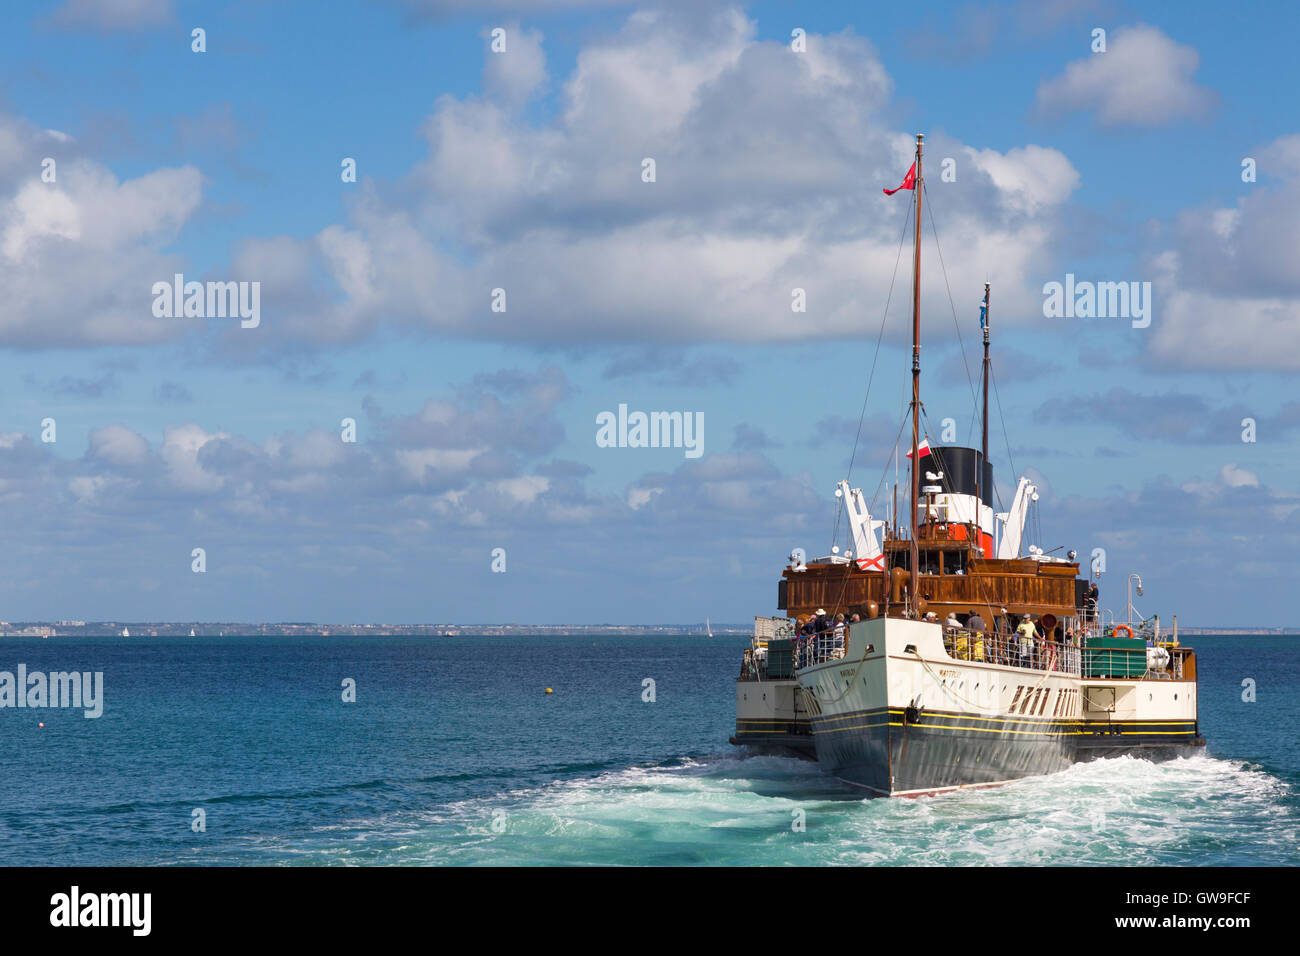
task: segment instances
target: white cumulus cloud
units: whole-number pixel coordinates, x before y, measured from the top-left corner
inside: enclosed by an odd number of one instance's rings
[[[1061,75],[1040,85],[1036,105],[1040,114],[1053,116],[1078,111],[1093,111],[1102,125],[1158,125],[1181,119],[1204,115],[1218,99],[1213,91],[1197,84],[1193,78],[1201,63],[1196,48],[1178,43],[1157,28],[1142,24],[1115,30],[1109,37],[1107,51],[1091,53],[1069,64]]]
[[[546,69],[538,37],[510,34],[523,58],[517,85],[487,51],[487,96],[441,97],[422,127],[429,151],[394,191],[373,182],[360,189],[346,221],[307,238],[281,236],[248,242],[237,258],[236,272],[262,280],[264,300],[278,302],[277,318],[258,337],[229,335],[234,349],[359,340],[386,324],[428,333],[553,343],[780,341],[805,338],[810,327],[827,336],[865,334],[864,316],[878,316],[890,285],[910,193],[885,198],[880,188],[898,183],[911,160],[914,138],[885,121],[894,85],[871,43],[851,31],[810,37],[806,54],[758,37],[755,24],[735,8],[675,7],[632,13],[616,33],[588,38],[567,77],[559,78],[556,108],[541,119],[513,108]],[[971,145],[933,129],[927,137],[928,175],[951,288],[972,291],[993,280],[1009,323],[1041,311],[1041,274],[1066,230],[1062,214],[1080,178],[1063,152],[1031,143],[1001,151]],[[947,298],[943,275],[929,269],[922,295],[934,302]],[[792,289],[805,289],[808,312],[791,313]],[[491,312],[492,289],[505,290],[506,313]],[[945,158],[957,163],[956,182],[939,180]],[[646,159],[655,163],[655,181],[642,180]]]

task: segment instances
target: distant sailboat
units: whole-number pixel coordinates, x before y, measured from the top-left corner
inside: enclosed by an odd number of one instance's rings
[[[189,635],[191,637],[196,637],[195,632],[193,628],[192,628]]]
[[[711,630],[711,625],[709,620],[706,616],[706,627],[707,637],[712,638],[713,634]]]
[[[130,636],[128,628],[124,626],[121,637],[128,637]]]

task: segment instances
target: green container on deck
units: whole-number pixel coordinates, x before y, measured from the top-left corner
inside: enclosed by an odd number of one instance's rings
[[[788,638],[778,638],[768,640],[767,651],[767,679],[788,679],[793,677],[793,661],[792,640]]]
[[[1086,678],[1110,677],[1119,678],[1141,678],[1147,670],[1146,643],[1142,638],[1097,637],[1085,640],[1082,658],[1082,676]]]

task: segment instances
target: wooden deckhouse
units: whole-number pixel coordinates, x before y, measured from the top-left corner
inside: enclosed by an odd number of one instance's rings
[[[1077,615],[1084,600],[1076,562],[1044,562],[1028,558],[1002,559],[981,557],[964,542],[937,537],[920,542],[922,553],[935,564],[936,571],[919,575],[918,615],[934,612],[941,620],[950,612],[963,617],[975,609],[991,626],[1004,611],[1010,615],[1052,615],[1059,621]],[[911,544],[907,540],[891,540],[886,543],[890,566],[888,572],[859,570],[853,563],[809,564],[802,571],[787,567],[779,584],[778,605],[790,618],[809,617],[819,609],[858,615],[864,620],[882,616],[911,616],[909,596],[910,573],[905,566]],[[944,573],[941,562],[964,557],[967,570],[964,574]]]

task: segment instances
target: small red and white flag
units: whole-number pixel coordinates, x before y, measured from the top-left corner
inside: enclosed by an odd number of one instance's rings
[[[916,167],[914,161],[905,176],[901,184],[894,189],[881,189],[885,195],[892,195],[898,191],[904,189],[911,190],[915,190],[915,171]]]
[[[883,554],[872,558],[860,558],[855,560],[860,570],[866,571],[872,568],[883,571]]]
[[[923,439],[918,446],[918,457],[924,457],[930,454],[931,450],[927,439]],[[911,453],[910,449],[904,457],[911,458]]]

